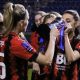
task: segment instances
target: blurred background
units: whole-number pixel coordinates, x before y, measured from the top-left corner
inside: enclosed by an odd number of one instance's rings
[[[10,1],[10,2],[23,4],[28,10],[30,15],[30,21],[31,19],[30,23],[30,25],[32,21],[34,16],[35,12],[41,10],[46,12],[55,11],[56,11],[60,13],[64,12],[65,10],[72,9],[77,10],[80,15],[80,0],[0,0],[0,12],[3,12],[3,6],[5,3]],[[29,28],[30,28],[30,27],[29,26]],[[29,30],[29,29],[28,28],[28,30]]]
[[[42,10],[46,12],[51,11],[53,10],[58,12],[62,12],[67,9],[76,9],[79,13],[80,11],[80,0],[0,0],[0,11],[2,11],[3,7],[3,6],[6,2],[10,1],[14,3],[19,3],[23,4],[27,9],[28,7],[28,9],[30,13],[31,15],[31,13],[35,13],[35,11]]]

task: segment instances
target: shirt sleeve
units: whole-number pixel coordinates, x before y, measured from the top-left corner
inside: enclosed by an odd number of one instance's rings
[[[12,54],[16,56],[27,60],[26,60],[35,61],[38,55],[36,51],[32,51],[32,48],[34,50],[34,48],[32,46],[30,46],[31,48],[28,47],[27,42],[24,42],[23,40],[20,39],[14,39],[11,41],[11,47],[10,47],[10,51]],[[29,45],[30,45],[30,44]]]

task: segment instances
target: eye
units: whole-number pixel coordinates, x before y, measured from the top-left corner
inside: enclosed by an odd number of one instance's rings
[[[66,22],[69,23],[72,21],[68,18],[67,20],[66,18]]]

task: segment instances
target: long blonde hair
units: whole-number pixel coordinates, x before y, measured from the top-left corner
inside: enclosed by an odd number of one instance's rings
[[[24,6],[20,4],[14,4],[10,2],[6,4],[5,3],[4,10],[4,15],[3,13],[4,17],[4,25],[6,29],[6,31],[4,33],[5,37],[6,36],[10,33],[8,32],[12,32],[10,31],[15,28],[17,24],[20,20],[25,20],[26,16],[28,19],[28,12],[26,12],[26,10]]]

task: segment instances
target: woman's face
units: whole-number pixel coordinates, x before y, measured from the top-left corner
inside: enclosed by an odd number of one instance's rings
[[[54,16],[50,17],[51,18],[46,19],[45,24],[49,24],[53,22],[56,18],[55,14]]]
[[[73,15],[72,15],[68,13],[64,13],[62,17],[63,17],[63,18],[66,22],[71,24],[72,28],[75,28],[76,21],[74,19]]]
[[[24,31],[26,32],[29,21],[27,19],[26,23],[24,20]]]
[[[39,14],[38,13],[35,17],[35,23],[37,27],[41,24],[41,17],[43,17]]]
[[[48,18],[45,23],[45,24],[50,23],[55,20],[54,19],[53,17],[50,18]]]
[[[20,26],[19,27],[19,32],[26,32],[28,24],[28,18],[27,20],[23,20],[19,21]]]
[[[29,14],[27,10],[26,11],[26,16],[24,22],[24,31],[26,32],[29,21]]]

